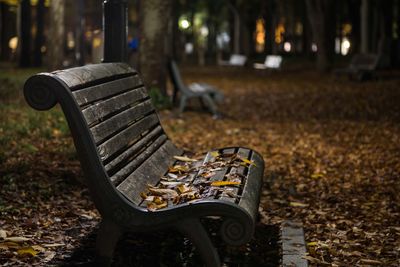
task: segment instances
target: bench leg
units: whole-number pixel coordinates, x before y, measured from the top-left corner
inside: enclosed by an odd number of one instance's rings
[[[212,113],[213,115],[218,116],[218,113],[217,108],[214,102],[210,96],[211,95],[206,94],[201,96],[202,99],[206,104],[209,109]]]
[[[116,245],[121,235],[121,231],[119,227],[113,223],[104,219],[100,224],[100,226],[97,237],[96,246],[96,266],[109,266],[111,265],[113,253]]]
[[[207,267],[220,267],[221,265],[218,253],[211,241],[206,230],[204,228],[199,219],[189,219],[184,221],[178,225],[178,230],[188,237],[199,252],[203,260]]]
[[[179,111],[181,113],[183,112],[186,105],[187,97],[185,95],[181,94],[180,102]]]

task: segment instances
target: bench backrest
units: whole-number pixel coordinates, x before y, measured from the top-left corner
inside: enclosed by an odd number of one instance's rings
[[[267,55],[264,64],[267,68],[275,69],[279,69],[281,66],[282,60],[282,56],[276,55]]]
[[[138,204],[140,200],[140,193],[150,184],[155,184],[166,171],[174,156],[181,153],[168,139],[161,126],[157,115],[142,81],[136,72],[124,63],[105,63],[75,68],[49,73],[39,74],[32,77],[25,84],[24,93],[28,103],[33,107],[42,110],[49,109],[59,101],[66,116],[89,188],[92,189],[97,208],[101,210],[109,207],[104,198],[104,194],[109,194],[109,202],[114,201],[121,194],[133,204]]]
[[[350,68],[354,68],[359,70],[363,70],[372,71],[376,69],[378,65],[379,60],[379,56],[375,54],[356,54],[352,59],[350,63]]]
[[[175,89],[176,90],[180,91],[185,94],[192,94],[192,93],[185,85],[180,74],[179,68],[178,67],[175,61],[171,60],[168,63],[168,69],[171,79],[172,82]]]

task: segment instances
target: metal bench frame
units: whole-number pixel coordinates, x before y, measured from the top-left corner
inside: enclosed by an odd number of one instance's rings
[[[239,245],[248,242],[252,236],[257,215],[264,167],[264,162],[260,155],[250,149],[240,148],[226,148],[237,153],[245,152],[254,163],[245,168],[240,194],[234,201],[221,198],[212,198],[202,199],[196,202],[176,205],[152,212],[140,205],[139,196],[148,184],[157,184],[160,178],[175,161],[174,155],[183,155],[183,151],[177,148],[166,136],[161,126],[157,115],[138,74],[125,63],[103,63],[47,73],[37,74],[28,79],[24,87],[25,98],[29,105],[38,110],[48,110],[59,103],[66,117],[83,171],[85,179],[93,200],[102,217],[96,245],[97,263],[104,266],[110,265],[116,243],[125,232],[137,232],[154,231],[158,229],[173,228],[184,234],[192,241],[207,266],[220,266],[219,256],[199,218],[211,216],[220,216],[223,220],[221,228],[221,235],[224,241],[231,245]],[[210,160],[212,153],[207,153],[203,162]],[[223,178],[225,173],[218,174]]]
[[[188,100],[192,98],[199,98],[202,102],[209,110],[214,116],[220,116],[215,102],[222,102],[224,97],[222,93],[217,89],[209,84],[201,83],[194,83],[187,86],[184,83],[181,77],[179,69],[175,61],[172,60],[168,62],[168,69],[170,74],[171,80],[174,86],[173,101],[175,102],[178,91],[180,93],[179,112],[182,113],[186,106]]]

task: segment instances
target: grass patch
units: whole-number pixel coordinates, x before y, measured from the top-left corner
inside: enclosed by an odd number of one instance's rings
[[[27,69],[1,69],[0,74],[0,98],[4,103],[11,102],[23,102],[23,95],[22,91],[24,83],[28,78],[36,73],[43,71],[37,68],[29,68]]]

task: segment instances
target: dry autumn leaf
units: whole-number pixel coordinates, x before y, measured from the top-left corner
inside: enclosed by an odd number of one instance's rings
[[[290,202],[290,206],[295,207],[307,207],[310,205],[308,204],[307,204],[299,202]]]
[[[151,193],[155,195],[166,197],[170,199],[172,199],[178,196],[178,193],[174,190],[170,189],[166,189],[153,187],[149,187],[148,189],[150,192]]]
[[[236,181],[215,181],[211,183],[211,186],[215,186],[217,187],[221,186],[225,186],[240,185],[240,182]]]
[[[0,238],[5,239],[7,236],[7,232],[4,230],[0,229]]]
[[[174,156],[174,158],[180,161],[187,162],[194,162],[198,161],[197,159],[193,159],[185,156]]]
[[[33,256],[33,257],[37,255],[39,252],[34,249],[31,247],[24,247],[26,248],[22,248],[17,250],[17,254],[21,256],[30,255],[28,256]]]
[[[23,237],[8,237],[4,238],[4,240],[17,243],[25,242],[30,240],[29,238]]]

